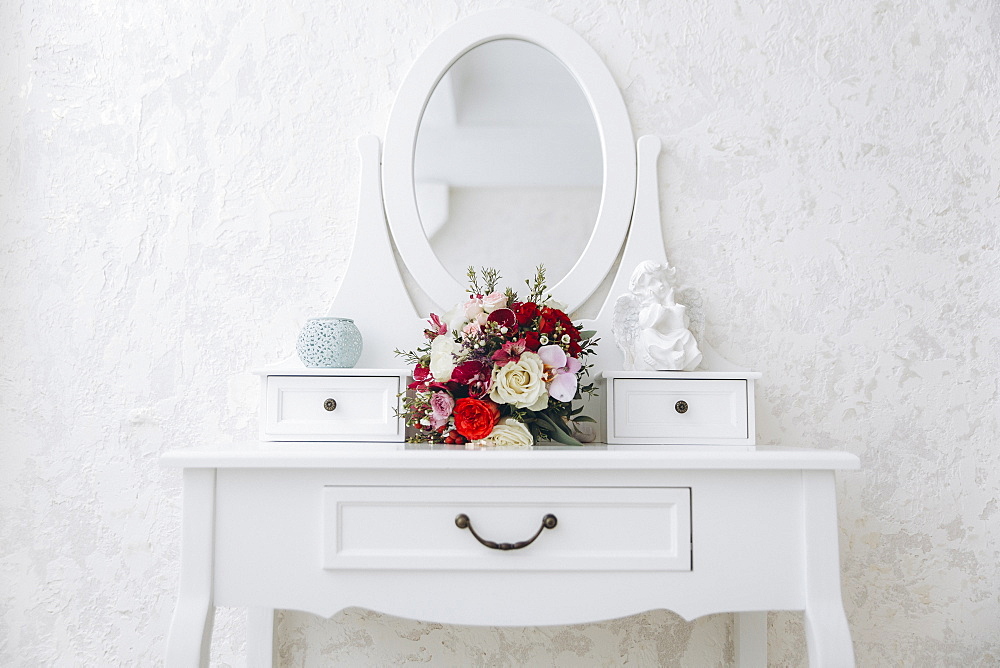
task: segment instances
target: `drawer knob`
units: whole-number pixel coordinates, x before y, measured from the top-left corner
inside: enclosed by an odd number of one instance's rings
[[[331,398],[328,398],[324,401],[323,406],[326,411],[333,411],[337,408],[337,403],[335,399]]]
[[[521,549],[528,546],[536,540],[544,529],[551,529],[555,527],[558,521],[555,515],[551,514],[547,514],[543,517],[541,525],[537,532],[530,539],[514,543],[497,543],[492,541],[486,540],[479,536],[473,528],[469,517],[465,513],[457,515],[454,522],[459,529],[468,529],[476,539],[481,544],[491,549],[501,550],[505,551]]]
[[[686,401],[681,400],[676,402],[674,407],[677,413],[681,414],[686,413],[688,409],[688,405]]]

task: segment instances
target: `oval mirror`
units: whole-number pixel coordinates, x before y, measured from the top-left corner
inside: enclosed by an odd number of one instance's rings
[[[628,230],[635,193],[635,148],[629,120],[618,87],[597,54],[574,31],[546,16],[520,8],[489,11],[460,21],[434,40],[416,62],[400,88],[387,127],[382,169],[385,209],[396,247],[413,280],[441,308],[448,308],[463,297],[466,266],[495,266],[505,278],[500,284],[516,288],[533,275],[536,264],[545,264],[552,294],[574,310],[596,290],[614,264]]]
[[[424,110],[416,140],[413,173],[417,209],[424,233],[435,255],[452,277],[462,282],[472,256],[478,265],[494,267],[511,282],[533,276],[536,265],[544,263],[551,286],[565,277],[586,248],[600,209],[603,162],[598,128],[586,97],[568,70],[550,53],[534,43],[503,38],[477,46],[460,57],[438,82]]]

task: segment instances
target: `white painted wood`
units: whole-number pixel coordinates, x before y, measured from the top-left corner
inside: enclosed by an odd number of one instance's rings
[[[712,612],[747,609],[793,609],[801,607],[802,551],[797,535],[802,480],[798,471],[758,472],[749,475],[715,472],[590,471],[578,476],[549,473],[533,476],[521,471],[455,471],[442,468],[435,472],[400,469],[378,471],[233,469],[220,472],[219,530],[217,553],[218,577],[216,590],[218,605],[270,605],[330,615],[347,606],[359,606],[406,617],[450,623],[504,625],[581,623],[665,607],[691,618]],[[485,490],[514,485],[547,487],[546,480],[557,486],[595,488],[679,487],[685,481],[692,487],[693,568],[690,572],[573,569],[553,570],[472,569],[460,558],[447,570],[403,570],[362,567],[345,570],[322,569],[322,492],[332,481],[379,488],[391,499],[395,487],[472,487]],[[538,540],[557,536],[558,527]]]
[[[359,138],[358,142],[361,164],[358,218],[353,249],[347,270],[328,315],[352,318],[362,334],[364,347],[357,366],[373,368],[381,367],[392,368],[400,365],[400,360],[392,354],[395,349],[413,349],[420,343],[423,328],[404,285],[392,250],[383,209],[380,175],[380,149],[378,137],[367,135]]]
[[[430,475],[440,470],[517,471],[524,476],[533,471],[548,475],[555,472],[563,476],[585,471],[674,470],[856,470],[860,468],[858,456],[842,451],[759,445],[754,451],[703,446],[678,447],[666,449],[655,446],[623,444],[594,444],[576,447],[562,446],[538,446],[529,450],[492,450],[472,451],[398,443],[355,442],[329,443],[294,442],[274,443],[243,441],[232,443],[222,443],[210,448],[192,448],[167,452],[160,458],[165,466],[189,468],[339,469],[405,470]]]
[[[555,571],[691,570],[690,489],[686,488],[488,487],[365,487],[327,486],[324,491],[324,569],[512,570]],[[455,526],[455,516],[464,512],[479,535],[494,542],[513,543],[529,539],[538,531],[542,518],[551,512],[559,519],[555,528],[543,530],[532,544],[519,550],[501,551],[482,546],[469,531]]]
[[[805,596],[806,601],[804,618],[810,666],[822,668],[854,668],[855,660],[848,623],[842,602],[839,561],[839,550],[835,479],[832,472],[810,471],[803,473],[803,500],[802,507],[805,529],[804,541],[806,569]]]
[[[214,567],[215,493],[216,470],[191,468],[184,471],[183,514],[181,556],[180,590],[167,638],[165,657],[165,668],[207,667],[215,606],[213,599]]]
[[[353,441],[361,439],[380,441],[403,441],[405,424],[396,414],[400,407],[399,395],[405,388],[404,379],[397,375],[308,375],[298,376],[270,375],[262,378],[266,386],[265,401],[264,439],[269,440],[316,440]],[[325,405],[330,398],[334,401],[335,408],[329,411]]]
[[[247,668],[269,668],[278,664],[275,609],[254,607],[247,610]]]
[[[619,617],[655,608],[670,608],[687,619],[725,611],[805,610],[813,665],[841,666],[852,651],[839,593],[834,470],[858,468],[858,458],[844,452],[767,448],[751,452],[720,451],[711,447],[680,449],[614,447],[493,452],[412,449],[399,444],[291,444],[236,446],[218,450],[176,451],[163,456],[165,464],[186,467],[189,481],[216,479],[214,495],[192,484],[185,505],[185,540],[182,594],[167,656],[187,656],[168,665],[195,665],[210,630],[202,623],[189,624],[189,610],[204,620],[212,605],[296,609],[327,616],[352,605],[410,618],[475,625],[542,625],[579,623]],[[387,568],[370,550],[394,551],[416,540],[431,520],[452,521],[456,501],[481,504],[483,515],[483,533],[496,532],[498,539],[521,539],[525,518],[505,514],[522,503],[529,514],[563,513],[559,526],[538,538],[539,552],[601,543],[599,538],[575,536],[572,529],[594,509],[595,523],[627,546],[621,553],[605,552],[596,564],[556,558],[536,569],[516,569],[502,562],[476,569],[461,555],[434,568]],[[630,513],[658,512],[649,494],[690,488],[691,571],[635,569],[636,550],[648,539],[656,552],[665,536],[643,537],[629,519]],[[324,568],[324,528],[331,516],[329,497],[333,488],[347,489],[364,512],[350,520],[371,526],[350,528],[352,546],[362,545],[353,568]],[[418,492],[416,515],[398,512]],[[443,504],[439,515],[420,515],[436,499]],[[430,537],[446,551],[452,547],[441,534]],[[652,529],[685,532],[676,527],[669,520]],[[535,559],[528,551],[514,558]],[[453,536],[472,538],[456,528]]]
[[[609,371],[602,372],[601,376],[608,379],[617,378],[670,379],[676,380],[697,379],[719,380],[734,379],[754,380],[760,378],[762,374],[758,372],[714,371],[667,371],[647,370]]]
[[[380,377],[385,376],[394,376],[406,379],[410,370],[402,368],[397,364],[395,368],[334,368],[306,367],[297,359],[289,359],[254,370],[250,373],[260,376],[311,376],[332,377],[349,376],[347,377],[366,376]]]
[[[755,427],[750,401],[753,391],[753,380],[749,378],[726,378],[719,374],[649,372],[644,374],[629,372],[605,373],[608,423],[607,442],[612,443],[753,445],[755,441]],[[676,408],[683,401],[687,411],[679,412]]]
[[[506,38],[521,39],[541,46],[560,59],[580,85],[590,104],[597,122],[604,157],[602,202],[596,225],[586,248],[567,275],[552,288],[552,293],[574,310],[595,291],[611,268],[624,240],[635,195],[635,155],[631,125],[618,87],[600,58],[586,42],[568,27],[542,14],[523,9],[509,8],[483,12],[456,23],[430,43],[415,63],[400,87],[387,127],[382,171],[385,199],[385,208],[396,247],[411,275],[439,308],[449,308],[463,296],[463,286],[450,275],[433,253],[424,234],[417,209],[413,176],[413,160],[416,135],[425,106],[436,84],[455,61],[472,48],[489,41]]]
[[[767,668],[767,612],[744,612],[735,614],[735,622],[734,631],[736,660],[735,664],[737,668]]]

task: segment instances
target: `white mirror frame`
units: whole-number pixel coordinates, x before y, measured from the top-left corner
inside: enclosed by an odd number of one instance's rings
[[[549,289],[555,298],[568,304],[571,314],[598,288],[614,264],[628,231],[635,198],[636,176],[636,151],[630,121],[619,88],[599,55],[572,29],[542,14],[522,9],[499,9],[478,14],[458,22],[438,36],[417,59],[402,84],[389,117],[383,153],[382,175],[385,210],[396,248],[411,276],[439,308],[448,308],[461,299],[465,288],[448,272],[433,251],[423,229],[418,213],[413,173],[416,138],[423,112],[435,87],[454,62],[470,50],[486,42],[502,39],[521,39],[546,49],[564,64],[581,87],[595,117],[603,153],[602,198],[597,220],[586,247],[566,276]],[[515,287],[526,277],[504,277],[503,285]],[[469,264],[478,264],[471,256]]]

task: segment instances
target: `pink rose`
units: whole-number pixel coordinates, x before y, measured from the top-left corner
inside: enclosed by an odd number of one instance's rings
[[[505,294],[501,292],[494,292],[481,299],[482,308],[487,313],[491,313],[496,310],[507,307],[507,302]]]
[[[430,403],[432,411],[430,417],[431,425],[435,430],[447,424],[452,414],[455,404],[455,400],[448,392],[442,391],[437,391],[432,393]]]

